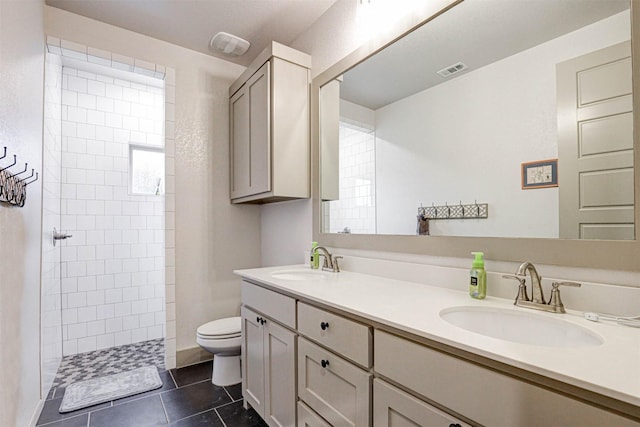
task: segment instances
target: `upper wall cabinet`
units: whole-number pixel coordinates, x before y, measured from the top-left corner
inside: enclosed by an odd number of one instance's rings
[[[230,88],[230,198],[233,203],[267,203],[299,198],[310,198],[310,170],[309,93],[311,56],[272,41]]]

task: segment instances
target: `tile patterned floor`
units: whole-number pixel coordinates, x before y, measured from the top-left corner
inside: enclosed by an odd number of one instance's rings
[[[131,370],[142,366],[155,365],[160,370],[164,370],[164,339],[158,339],[133,344],[68,356],[63,358],[51,388],[65,387],[75,382]]]
[[[50,427],[145,427],[169,425],[182,427],[201,426],[228,427],[266,427],[266,425],[253,409],[245,410],[242,404],[241,384],[222,388],[211,383],[212,361],[181,368],[168,370],[158,367],[163,387],[152,391],[60,415],[58,411],[64,392],[64,384],[69,384],[66,380],[70,375],[60,375],[60,386],[52,388],[36,425]],[[92,369],[75,364],[74,367],[94,376]],[[91,357],[84,354],[83,358],[93,364]],[[135,357],[130,352],[128,358]]]

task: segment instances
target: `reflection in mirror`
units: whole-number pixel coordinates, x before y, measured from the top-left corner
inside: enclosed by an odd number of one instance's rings
[[[339,233],[605,239],[634,239],[633,152],[631,82],[630,16],[628,0],[466,0],[323,86],[320,93],[320,117],[322,228],[324,233]],[[486,204],[486,216],[475,214]]]

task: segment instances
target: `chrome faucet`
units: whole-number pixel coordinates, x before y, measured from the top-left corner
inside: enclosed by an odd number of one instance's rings
[[[325,247],[321,246],[317,246],[314,250],[316,252],[323,252],[319,255],[323,255],[323,265],[322,270],[334,272],[340,272],[340,268],[339,265],[338,260],[344,258],[341,256],[333,256]]]
[[[541,284],[541,277],[539,276],[535,267],[532,263],[528,262],[523,262],[517,270],[516,275],[526,277],[527,270],[531,276],[532,296],[530,301],[536,303],[540,304],[544,304],[545,302],[543,291]]]
[[[566,313],[560,295],[559,286],[565,286],[580,287],[581,283],[571,282],[553,282],[552,285],[551,297],[548,303],[544,299],[543,289],[541,283],[541,278],[533,264],[529,262],[524,262],[519,267],[515,275],[503,275],[503,277],[517,280],[519,284],[518,292],[513,305],[556,313]],[[528,298],[526,287],[526,276],[527,270],[531,276],[532,292],[532,299]]]

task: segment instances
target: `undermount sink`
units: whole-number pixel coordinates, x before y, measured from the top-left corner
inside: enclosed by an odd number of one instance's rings
[[[451,324],[471,332],[503,340],[525,344],[550,347],[584,347],[599,346],[604,342],[601,337],[584,327],[559,319],[555,319],[533,313],[523,312],[513,309],[505,309],[490,307],[476,307],[462,306],[444,309],[439,313],[442,319]]]
[[[292,269],[288,270],[280,270],[272,273],[271,276],[276,279],[287,280],[322,280],[327,278],[335,273],[325,272],[320,270],[304,269]]]

